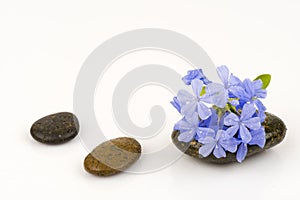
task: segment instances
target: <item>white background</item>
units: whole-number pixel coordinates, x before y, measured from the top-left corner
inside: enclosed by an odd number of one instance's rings
[[[54,0],[50,1],[32,0],[0,0],[0,61],[1,113],[0,150],[1,154],[0,177],[0,199],[122,199],[153,199],[157,198],[180,199],[295,199],[299,198],[300,138],[298,131],[300,105],[299,85],[300,19],[300,4],[298,0],[208,1],[196,0],[119,0],[100,1],[74,0],[70,1]],[[123,174],[108,178],[94,177],[83,170],[83,161],[88,152],[83,146],[79,137],[64,145],[58,146],[47,146],[36,142],[30,137],[29,130],[32,123],[42,116],[61,111],[72,111],[74,85],[82,63],[93,50],[104,41],[117,34],[137,28],[161,28],[173,30],[188,36],[203,47],[216,65],[226,64],[237,76],[253,78],[262,73],[271,73],[273,79],[268,91],[268,98],[264,101],[269,111],[283,118],[288,127],[287,136],[283,143],[268,151],[247,160],[242,164],[235,164],[220,166],[202,163],[185,156],[169,167],[155,173],[139,175]],[[120,71],[117,63],[103,79],[103,87],[97,91],[95,108],[99,122],[108,138],[122,135],[114,123],[111,113],[111,96],[114,84],[132,67],[144,64],[164,62],[183,74],[190,66],[180,66],[183,62],[175,58],[169,59],[168,55],[152,53],[150,57],[138,54],[119,62],[124,64],[120,73],[113,73]],[[159,96],[154,103],[165,107],[168,120],[164,131],[152,141],[141,141],[145,151],[150,152],[170,142],[172,124],[181,117],[169,105],[172,94],[157,86],[146,88],[137,92],[129,109],[130,115],[135,123],[142,126],[149,123],[148,114],[153,102],[146,101],[153,96]]]

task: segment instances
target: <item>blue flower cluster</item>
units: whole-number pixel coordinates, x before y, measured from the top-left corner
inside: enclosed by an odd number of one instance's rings
[[[262,79],[257,79],[253,81],[246,79],[242,81],[231,73],[226,66],[219,66],[217,71],[222,83],[214,83],[206,78],[201,69],[192,70],[182,79],[186,85],[191,85],[193,94],[181,89],[171,103],[183,117],[180,121],[175,124],[174,129],[180,131],[178,138],[179,141],[188,143],[195,140],[202,144],[199,152],[203,157],[207,157],[212,153],[217,158],[226,157],[226,151],[236,154],[236,158],[238,162],[242,162],[246,158],[248,145],[257,145],[262,148],[265,146],[265,130],[262,124],[267,116],[265,114],[266,108],[260,100],[266,97],[267,93]]]

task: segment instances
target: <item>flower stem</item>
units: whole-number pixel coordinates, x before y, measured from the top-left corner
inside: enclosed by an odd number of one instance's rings
[[[239,116],[240,116],[240,113],[236,110],[236,106],[235,108],[232,104],[228,103],[226,107],[228,108],[228,111],[230,111],[234,113]]]

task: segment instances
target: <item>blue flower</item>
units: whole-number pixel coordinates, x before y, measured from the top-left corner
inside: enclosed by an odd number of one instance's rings
[[[222,82],[223,82],[225,89],[230,97],[234,98],[237,97],[236,94],[239,94],[243,92],[243,88],[241,86],[242,82],[239,78],[235,76],[231,73],[230,72],[227,66],[223,65],[219,67],[218,66],[217,71],[218,75]]]
[[[205,102],[216,105],[217,107],[224,108],[226,105],[228,101],[228,94],[225,89],[223,85],[218,83],[211,83],[207,85],[205,89],[206,93],[204,97],[203,95],[203,99],[205,99]]]
[[[205,85],[206,84],[211,83],[211,81],[209,81],[203,73],[204,72],[200,69],[195,69],[197,70],[192,70],[188,71],[188,74],[182,78],[183,82],[187,85],[190,85],[193,80],[196,79],[203,81]]]
[[[257,145],[261,148],[264,148],[266,141],[265,127],[264,129],[263,125],[260,129],[254,130],[251,131],[252,140],[248,143],[251,145]]]
[[[192,88],[194,93],[194,95],[191,94],[185,90],[180,90],[177,97],[179,102],[181,106],[181,113],[185,116],[190,116],[195,113],[193,112],[198,112],[199,115],[202,120],[204,120],[211,116],[211,111],[204,103],[209,101],[204,97],[207,95],[201,96],[200,96],[203,86],[204,85],[202,81],[197,79],[194,79],[191,83]]]
[[[262,89],[263,84],[262,80],[258,80],[252,81],[249,79],[245,79],[243,82],[243,87],[245,91],[245,93],[241,98],[241,99],[246,101],[250,101],[254,99],[261,98],[266,98],[267,94],[267,91],[264,89]]]
[[[242,82],[236,77],[231,74],[226,66],[221,66],[217,68],[217,70],[218,74],[223,83],[223,85],[218,83],[211,83],[207,84],[206,89],[206,102],[209,103],[213,104],[221,108],[224,108],[229,100],[229,97],[237,97],[232,94],[238,94],[242,92],[243,92],[243,88],[240,86]],[[234,100],[230,100],[230,103],[234,105],[238,105],[238,101]]]
[[[240,117],[233,113],[231,113],[227,116],[225,118],[223,123],[227,126],[231,126],[227,130],[230,135],[235,135],[239,130],[239,134],[241,138],[244,142],[248,143],[250,142],[252,138],[249,130],[247,129],[255,130],[259,129],[261,127],[260,118],[258,117],[253,117],[256,111],[256,108],[251,104],[245,104],[242,110],[241,116]]]
[[[232,152],[232,153],[236,152],[237,148],[237,146],[239,143],[237,139],[233,137],[230,136],[226,131],[222,130],[217,130],[217,132],[214,131],[216,130],[211,129],[207,132],[212,133],[216,136],[211,136],[211,134],[207,136],[203,139],[198,140],[202,145],[199,150],[199,154],[200,154],[204,157],[205,157],[209,156],[213,151],[213,155],[217,158],[226,157],[226,151]]]
[[[231,73],[230,72],[227,66],[223,65],[218,67],[217,68],[217,72],[226,89],[228,89],[233,86],[237,86],[241,85],[242,82],[241,81],[238,77],[235,76]]]
[[[176,109],[180,114],[181,110],[180,102],[179,102],[177,97],[175,97],[174,96],[173,101],[170,102]]]
[[[252,130],[251,132],[252,138],[250,142],[248,144],[251,145],[257,145],[261,148],[264,148],[266,140],[265,137],[265,131],[264,127],[259,128],[261,129],[256,130]],[[247,154],[248,150],[248,147],[247,143],[242,140],[241,143],[241,144],[238,149],[236,157],[238,162],[242,162],[245,158]]]
[[[248,150],[247,143],[243,142],[242,142],[239,147],[237,152],[236,157],[237,161],[241,163],[246,157]]]
[[[241,93],[237,94],[238,98],[240,98],[241,106],[246,103],[248,102],[254,105],[255,105],[258,110],[258,114],[261,119],[261,123],[262,122],[264,121],[266,116],[265,114],[266,108],[263,104],[259,99],[260,98],[266,98],[267,94],[267,91],[264,89],[262,89],[263,84],[261,80],[258,80],[252,81],[249,79],[245,79],[242,84],[244,89],[245,90]]]
[[[209,109],[211,110],[212,114],[209,118],[205,120],[201,120],[199,126],[202,127],[210,128],[214,130],[217,130],[219,128],[220,124],[217,112],[214,108]]]
[[[259,137],[261,136],[262,132],[258,131],[261,127],[260,118],[255,116],[256,110],[256,109],[253,104],[246,103],[243,107],[242,112],[240,117],[233,113],[231,113],[227,116],[225,117],[224,122],[225,126],[230,126],[226,132],[231,136],[235,136],[237,132],[238,134],[238,138],[240,139],[241,143],[237,152],[237,158],[238,162],[242,162],[245,158],[247,153],[247,144],[254,143],[258,142],[257,143],[261,145],[261,141],[259,141]],[[254,133],[253,135],[250,133]]]
[[[174,129],[180,131],[178,138],[179,141],[188,143],[195,140],[202,144],[199,150],[199,154],[206,157],[212,154],[217,158],[226,157],[226,151],[236,154],[236,158],[238,162],[242,162],[246,157],[248,150],[248,145],[256,145],[263,148],[266,142],[266,135],[265,130],[261,123],[265,120],[265,113],[266,109],[260,99],[266,97],[267,93],[263,86],[262,80],[251,81],[249,78],[242,81],[231,73],[227,67],[224,65],[217,68],[217,72],[223,84],[217,83],[213,83],[205,77],[201,69],[188,71],[188,74],[182,78],[186,85],[191,85],[193,93],[192,94],[185,90],[180,90],[177,97],[174,97],[171,103],[184,118],[175,124]],[[213,105],[213,107],[209,109],[208,104]]]
[[[199,118],[197,113],[196,112],[190,117],[186,117],[181,120],[175,125],[175,129],[180,131],[180,133],[178,137],[178,141],[185,142],[189,142],[196,138],[194,137],[197,135],[198,139],[200,137],[206,137],[206,136],[208,133],[208,128],[199,127],[199,122],[200,124]]]
[[[219,129],[219,124],[218,117],[217,113],[215,109],[212,108],[210,109],[212,113],[210,117],[208,119],[204,120],[200,120],[199,127],[203,128],[201,133],[200,131],[195,137],[196,140],[200,140],[205,138],[206,136],[210,135],[214,137],[215,136],[215,132],[210,130],[210,129],[217,130]]]
[[[223,130],[224,126],[224,117],[225,115],[219,119],[218,114],[217,116],[216,111],[215,110],[210,118],[210,123],[209,127],[211,128],[206,129],[206,135],[202,135],[202,137],[199,137],[198,140],[202,145],[199,150],[199,155],[200,153],[203,157],[207,157],[209,155],[213,152],[214,156],[217,158],[226,157],[226,151],[233,152],[231,153],[236,152],[239,141],[235,138],[227,133],[227,131]]]

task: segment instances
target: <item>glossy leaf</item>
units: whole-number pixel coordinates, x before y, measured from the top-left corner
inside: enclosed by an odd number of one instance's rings
[[[270,83],[271,79],[271,75],[269,74],[263,74],[259,76],[254,80],[260,80],[258,79],[262,80],[263,84],[262,89],[266,89]]]

